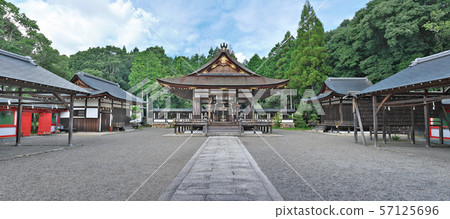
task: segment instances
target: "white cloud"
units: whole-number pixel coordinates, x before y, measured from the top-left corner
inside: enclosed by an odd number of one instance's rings
[[[238,61],[242,63],[246,58],[246,57],[242,52],[239,52],[235,53],[235,55]]]
[[[36,20],[41,30],[49,39],[53,41],[53,47],[56,48],[63,54],[71,55],[81,50],[85,50],[91,47],[110,45],[121,47],[126,46],[129,50],[137,46],[141,49],[145,48],[148,44],[148,40],[151,33],[148,31],[147,24],[153,25],[159,21],[151,13],[139,8],[134,8],[133,4],[129,1],[117,0],[112,1],[104,0],[95,0],[61,1],[49,0],[48,2],[41,0],[27,0],[16,5],[31,19]]]

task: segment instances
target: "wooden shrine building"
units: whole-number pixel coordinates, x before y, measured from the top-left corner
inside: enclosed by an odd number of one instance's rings
[[[24,106],[26,112],[28,106],[33,110],[37,108],[44,110],[43,106],[47,105],[68,109],[68,133],[68,144],[72,145],[73,116],[74,100],[76,95],[88,95],[90,92],[73,84],[66,80],[37,65],[33,59],[6,51],[0,49],[0,86],[1,84],[0,98],[6,99],[7,106],[2,106],[2,111],[6,116],[2,122],[7,123],[3,125],[10,125],[9,129],[1,129],[0,131],[11,133],[16,136],[16,145],[21,146],[21,138],[24,132],[22,129],[22,122],[24,114]],[[37,97],[36,94],[43,95],[43,97]],[[67,100],[62,96],[68,96]],[[11,128],[16,130],[11,132]]]
[[[193,105],[192,114],[192,118],[176,121],[175,126],[175,132],[181,132],[187,129],[193,130],[202,129],[204,133],[209,134],[217,132],[240,133],[245,129],[256,130],[267,132],[271,132],[271,121],[268,119],[257,119],[255,116],[255,100],[259,99],[263,99],[271,96],[271,90],[276,89],[283,88],[288,84],[289,80],[268,78],[257,74],[247,68],[232,57],[228,49],[226,44],[222,44],[221,48],[213,59],[195,71],[185,76],[174,78],[157,79],[161,85],[170,89],[170,92],[184,99],[191,100]]]
[[[318,100],[325,114],[321,116],[320,121],[316,126],[323,126],[324,129],[338,129],[336,130],[345,129],[349,130],[353,125],[352,96],[348,96],[350,92],[358,92],[372,85],[372,83],[365,77],[353,78],[342,78],[328,77],[323,83],[321,89],[316,97],[301,100],[305,102],[310,102],[313,100]],[[367,108],[371,111],[370,104]]]
[[[374,134],[374,145],[378,147],[378,140],[379,126],[384,127],[388,123],[399,118],[395,117],[387,117],[390,113],[390,109],[399,108],[404,111],[400,116],[404,118],[408,118],[412,132],[411,141],[415,144],[415,129],[419,123],[423,129],[425,140],[425,146],[431,146],[430,122],[435,121],[434,119],[444,120],[448,119],[445,107],[441,100],[450,99],[450,50],[422,58],[418,58],[407,68],[386,79],[355,94],[358,99],[369,97],[372,99],[372,118]],[[443,143],[443,129],[442,122],[439,123],[440,143]],[[386,142],[385,132],[383,130],[383,140]],[[382,111],[384,116],[379,116]],[[418,114],[422,114],[422,116],[418,118]],[[379,117],[383,118],[381,123]],[[446,124],[449,124],[447,120]]]
[[[74,102],[74,127],[79,131],[88,131],[93,132],[110,131],[113,129],[123,129],[130,125],[131,105],[138,105],[142,107],[145,101],[126,91],[120,88],[119,84],[82,72],[77,72],[70,81],[76,85],[90,92],[90,95],[77,95]],[[66,127],[69,117],[68,113],[61,113],[61,124]]]

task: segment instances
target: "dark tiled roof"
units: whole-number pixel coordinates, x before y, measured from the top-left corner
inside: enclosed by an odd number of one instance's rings
[[[51,72],[39,66],[29,57],[22,56],[2,50],[0,50],[0,77],[11,79],[13,79],[24,82],[37,84],[41,85],[45,85],[53,88],[62,89],[66,91],[72,92],[85,93],[89,93],[88,91],[75,85]]]
[[[372,84],[366,77],[356,78],[338,78],[328,77],[324,82],[327,87],[335,93],[337,94],[346,95],[350,92],[358,92],[368,87],[372,86]]]
[[[430,56],[416,59],[409,67],[399,72],[392,76],[387,78],[372,86],[365,89],[358,93],[358,95],[364,95],[375,92],[379,92],[390,89],[416,85],[424,83],[435,82],[441,80],[446,80],[450,79],[450,50]]]
[[[107,93],[112,96],[119,99],[135,102],[142,103],[146,102],[145,101],[126,91],[120,88],[119,84],[100,78],[83,72],[78,72],[71,81],[73,82],[76,78],[77,77],[84,83],[90,87],[94,89],[94,90],[91,95],[97,95],[105,93]]]
[[[192,73],[182,77],[172,78],[158,79],[158,82],[165,86],[180,88],[187,88],[191,89],[198,88],[211,88],[234,89],[257,88],[261,89],[276,88],[280,88],[286,86],[291,79],[274,79],[265,77],[257,74],[249,69],[232,57],[229,51],[224,44],[213,59]]]

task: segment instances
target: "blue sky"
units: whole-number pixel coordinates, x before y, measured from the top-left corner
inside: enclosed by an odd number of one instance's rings
[[[198,53],[207,53],[210,47],[218,46],[222,42],[230,44],[240,60],[248,59],[255,53],[264,57],[276,43],[281,41],[286,31],[294,33],[300,19],[300,14],[305,0],[287,0],[279,1],[257,0],[240,1],[236,0],[221,1],[217,0],[171,0],[134,0],[130,1],[120,0],[12,0],[29,18],[36,20],[42,31],[53,42],[53,46],[63,54],[70,55],[78,51],[98,46],[113,45],[121,47],[126,46],[129,50],[136,47],[142,50],[148,47],[156,45],[163,46],[169,56],[182,55],[188,56]],[[319,18],[323,22],[325,30],[335,29],[344,19],[352,18],[356,11],[364,7],[369,0],[310,0]]]

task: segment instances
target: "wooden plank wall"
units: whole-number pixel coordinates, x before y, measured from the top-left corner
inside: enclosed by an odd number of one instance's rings
[[[74,118],[74,125],[73,127],[78,131],[94,132],[98,132],[98,119],[96,118],[85,118],[87,119],[81,118]],[[60,124],[64,126],[64,127],[68,127],[69,121],[70,120],[66,118],[62,118],[61,120],[60,118]]]

